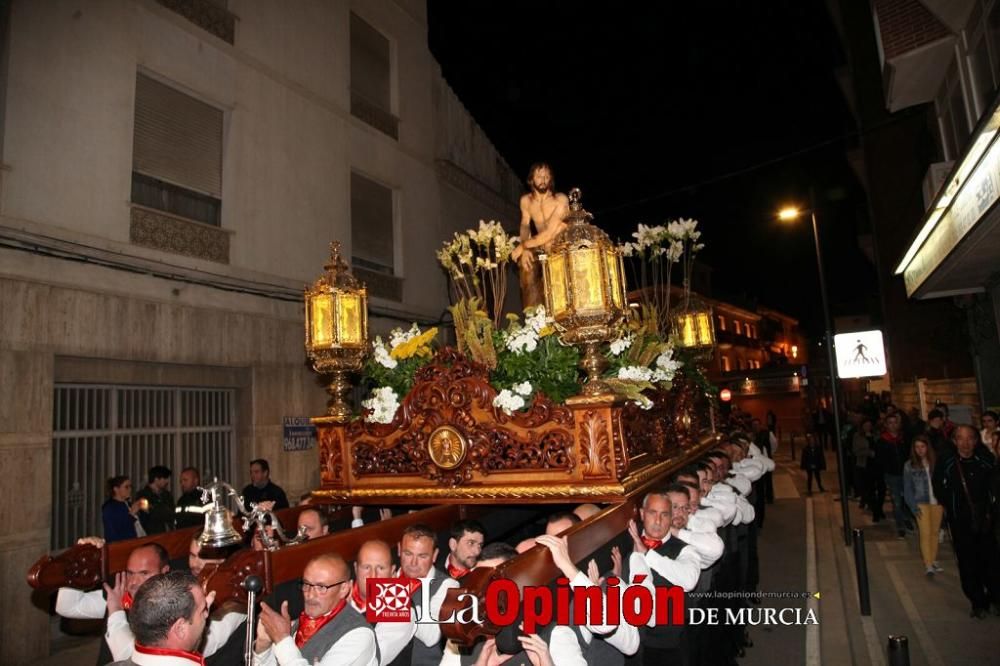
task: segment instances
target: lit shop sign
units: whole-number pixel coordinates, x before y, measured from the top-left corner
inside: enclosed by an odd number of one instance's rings
[[[887,371],[884,347],[881,330],[871,330],[858,332],[835,335],[834,342],[836,353],[838,376],[843,379],[884,376]]]
[[[908,297],[912,295],[981,218],[986,211],[1000,199],[1000,141],[995,141],[1000,114],[995,113],[973,142],[962,160],[938,195],[917,236],[906,252],[895,273],[903,276]]]
[[[739,395],[743,396],[770,393],[777,393],[796,392],[800,391],[802,386],[799,375],[788,377],[776,377],[753,379],[749,378],[730,385],[732,388],[732,395]]]

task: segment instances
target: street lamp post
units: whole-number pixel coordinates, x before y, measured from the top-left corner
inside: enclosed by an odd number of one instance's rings
[[[852,540],[848,498],[847,494],[846,463],[841,436],[840,413],[836,380],[837,380],[829,305],[815,207],[814,195],[810,189],[810,212],[816,255],[825,327],[825,342],[830,374],[831,397],[838,461],[838,473],[845,545],[851,545]],[[786,221],[798,219],[804,211],[789,207],[779,211],[779,219]]]

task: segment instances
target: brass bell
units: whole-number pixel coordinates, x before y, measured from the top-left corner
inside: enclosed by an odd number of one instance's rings
[[[212,502],[211,508],[206,512],[204,528],[198,542],[202,547],[215,548],[223,548],[242,543],[242,537],[233,527],[232,513],[223,503],[227,494],[235,495],[237,503],[241,504],[239,497],[234,489],[224,482],[215,479],[212,485],[206,488],[202,488],[202,495],[203,501],[207,501],[210,494]]]

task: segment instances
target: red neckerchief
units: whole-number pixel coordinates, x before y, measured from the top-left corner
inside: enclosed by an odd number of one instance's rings
[[[296,646],[301,649],[308,640],[327,623],[333,620],[346,605],[347,599],[345,598],[329,612],[318,618],[313,618],[302,612],[299,618],[299,622],[295,637]]]
[[[889,442],[895,444],[900,444],[902,441],[902,434],[893,435],[888,431],[883,431],[880,438],[884,441]]]
[[[453,579],[457,580],[469,573],[470,569],[465,568],[453,565],[452,560],[449,553],[447,564],[447,570],[449,574]]]
[[[642,535],[641,539],[644,545],[649,549],[654,550],[662,545],[663,540],[659,539],[655,539]]]
[[[122,596],[121,603],[124,610],[130,610],[133,604],[133,597],[127,590]]]
[[[352,588],[351,598],[355,607],[359,612],[364,613],[367,607],[367,601],[361,597],[360,589],[356,580]]]
[[[151,647],[145,646],[140,643],[136,642],[134,646],[134,651],[139,653],[157,656],[167,656],[189,660],[194,664],[205,666],[204,657],[198,653],[166,648]]]

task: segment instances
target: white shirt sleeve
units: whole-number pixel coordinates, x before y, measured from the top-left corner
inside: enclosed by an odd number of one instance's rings
[[[701,563],[701,569],[705,569],[713,565],[723,554],[724,548],[724,544],[721,538],[714,532],[696,532],[689,529],[681,529],[679,532],[679,538],[686,542],[696,551]]]
[[[562,626],[553,627],[549,640],[549,649],[553,663],[559,666],[587,666],[587,662],[583,655],[576,635],[570,627]]]
[[[752,485],[750,479],[737,471],[737,472],[726,479],[726,482],[733,486],[737,490],[739,494],[744,496],[750,493],[752,489]]]
[[[135,641],[134,636],[129,625],[125,611],[119,610],[109,615],[105,637],[114,661],[121,661],[129,659],[133,655]]]
[[[441,632],[440,625],[436,624],[429,624],[421,622],[416,627],[414,636],[427,646],[430,647],[437,645],[441,637]],[[434,620],[438,620],[440,615],[440,611],[449,589],[459,587],[458,581],[448,578],[442,584],[430,601],[430,612]]]
[[[333,646],[318,662],[319,666],[378,666],[375,656],[375,634],[369,627],[360,627],[350,631],[340,638]],[[313,666],[301,655],[293,636],[288,636],[273,646],[271,651],[279,666]],[[268,666],[268,662],[262,659],[259,663],[255,654],[255,663]],[[267,656],[267,650],[261,657]]]
[[[765,470],[763,464],[750,458],[748,458],[739,462],[734,465],[734,470],[739,474],[746,477],[751,483],[756,481],[764,474]]]
[[[103,619],[106,611],[106,602],[101,590],[86,592],[66,587],[62,587],[58,590],[55,608],[55,612],[60,616],[71,619]]]
[[[362,518],[356,518],[351,520],[351,528],[355,528],[360,527],[364,525],[364,522]]]
[[[247,618],[246,614],[237,612],[230,612],[219,619],[210,621],[208,627],[202,652],[203,656],[207,657],[214,654],[225,645],[233,633],[245,622]]]
[[[591,634],[602,637],[608,643],[626,655],[631,655],[637,653],[639,646],[638,628],[624,621],[617,625],[604,623],[596,624],[592,622],[588,607],[587,622],[584,628]],[[601,588],[594,584],[583,572],[579,572],[570,582],[571,589],[592,588]],[[639,572],[632,569],[632,561],[630,555],[630,572],[633,576],[638,573],[647,575],[647,580],[652,579],[647,567],[641,567]],[[629,586],[623,579],[617,587],[620,608],[625,589]],[[615,587],[608,587],[605,593],[610,593]],[[641,555],[634,553],[640,560],[644,561]],[[645,585],[645,580],[641,585]],[[605,602],[604,607],[608,607]]]
[[[720,512],[724,520],[724,526],[733,523],[736,518],[737,510],[735,502],[734,494],[716,493],[714,487],[712,492],[702,500],[704,504],[716,509]]]
[[[415,634],[416,627],[411,617],[410,622],[381,622],[377,623],[374,630],[380,658],[379,663],[383,666],[391,664],[413,638]]]
[[[709,531],[714,532],[726,524],[722,512],[718,509],[710,506],[697,509],[695,513],[691,514],[689,521],[688,528],[694,531]]]
[[[736,502],[742,525],[755,521],[755,510],[753,506],[745,497],[737,496],[737,502]]]
[[[693,547],[687,546],[681,550],[676,559],[666,557],[652,550],[646,552],[645,557],[649,567],[674,584],[679,586],[686,592],[691,591],[697,584],[701,567],[701,560]]]
[[[751,457],[758,457],[762,455],[762,451],[755,443],[751,442],[748,446],[748,452]]]

